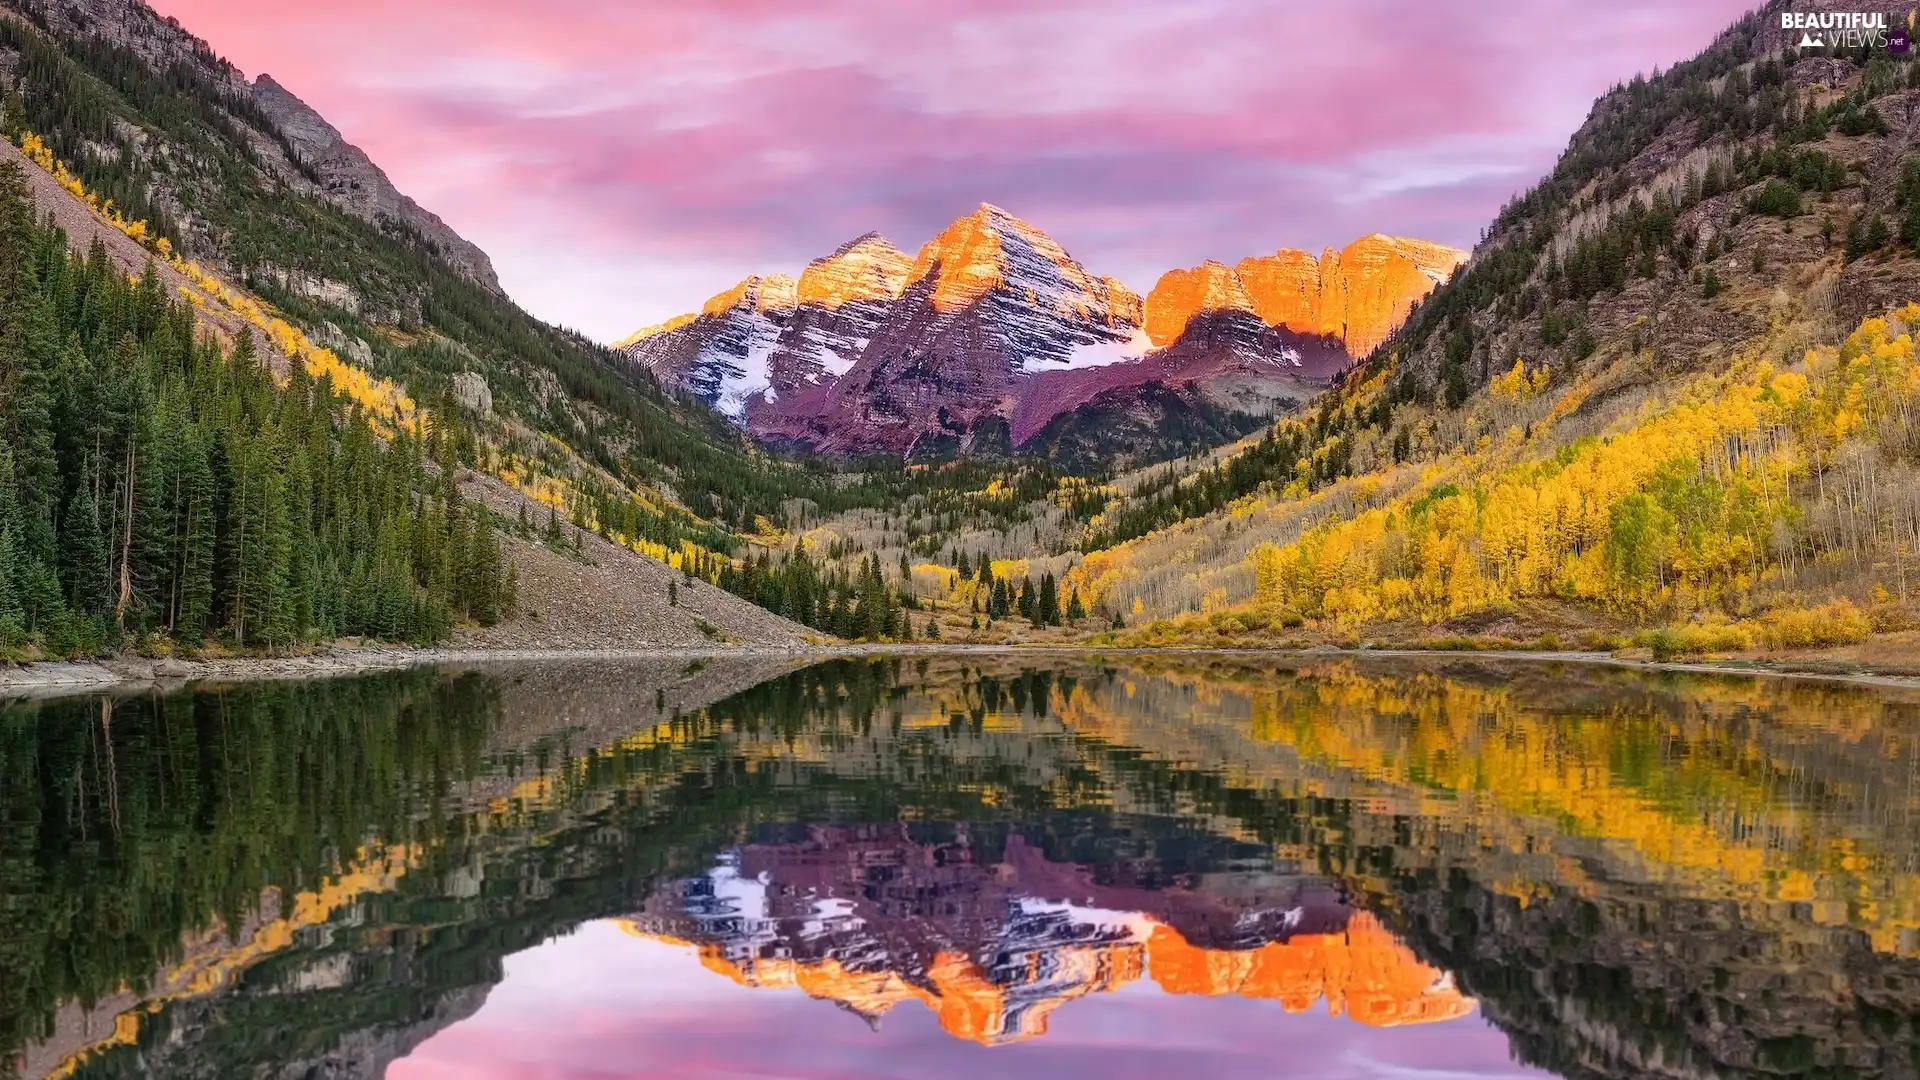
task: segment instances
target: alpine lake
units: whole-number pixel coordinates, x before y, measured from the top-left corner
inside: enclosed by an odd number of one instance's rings
[[[1006,653],[811,659],[738,656],[648,661],[503,662],[342,678],[0,702],[0,1072],[25,1077],[454,1078],[1437,1078],[1913,1078],[1920,1074],[1920,689],[1462,657],[1045,655]]]

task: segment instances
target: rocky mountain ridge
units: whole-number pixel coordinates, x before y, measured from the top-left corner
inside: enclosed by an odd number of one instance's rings
[[[1253,313],[1268,325],[1337,338],[1352,357],[1363,357],[1384,341],[1428,291],[1446,281],[1470,253],[1435,243],[1375,233],[1359,239],[1340,250],[1326,248],[1318,259],[1304,251],[1284,248],[1269,256],[1248,257],[1231,268],[1212,260],[1195,269],[1168,271],[1150,293],[1144,328],[1156,346],[1172,343],[1194,315],[1204,311],[1231,310]]]
[[[982,204],[923,245],[911,260],[888,240],[872,232],[811,263],[796,282],[784,275],[753,276],[710,299],[701,310],[637,332],[615,347],[663,381],[692,394],[767,443],[847,456],[877,451],[930,459],[961,453],[1036,452],[1085,464],[1114,452],[1123,460],[1147,460],[1240,436],[1309,398],[1363,346],[1384,335],[1465,254],[1424,242],[1374,236],[1317,260],[1296,252],[1169,273],[1144,299],[1116,279],[1091,273],[1042,230],[991,204]],[[1135,449],[1104,444],[1096,429],[1124,426]],[[1282,261],[1296,272],[1272,271]]]
[[[362,149],[346,141],[343,135],[321,115],[269,75],[262,72],[249,86],[252,98],[279,127],[297,154],[299,166],[312,174],[319,195],[354,216],[376,225],[389,220],[415,232],[450,264],[471,279],[497,293],[502,290],[488,254],[398,189]]]
[[[488,255],[401,191],[369,157],[296,95],[265,73],[252,80],[171,17],[160,15],[141,0],[28,0],[13,5],[40,19],[57,34],[106,42],[138,56],[157,71],[188,70],[234,101],[252,104],[277,131],[252,131],[253,150],[283,181],[376,227],[395,227],[415,235],[466,277],[496,293],[501,289]]]

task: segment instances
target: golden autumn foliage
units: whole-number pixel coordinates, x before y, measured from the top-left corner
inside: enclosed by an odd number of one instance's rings
[[[1211,595],[1195,606],[1202,615],[1230,609],[1260,613],[1262,624],[1295,617],[1349,629],[1379,622],[1435,623],[1528,600],[1573,603],[1641,622],[1701,623],[1683,632],[1717,649],[1762,642],[1786,647],[1854,641],[1865,635],[1866,619],[1849,603],[1761,614],[1798,571],[1839,559],[1891,561],[1904,589],[1906,562],[1920,552],[1920,511],[1882,496],[1871,514],[1853,488],[1887,488],[1873,461],[1919,447],[1920,370],[1910,326],[1920,322],[1920,304],[1863,323],[1841,346],[1811,349],[1793,371],[1746,359],[1722,373],[1692,379],[1609,435],[1576,439],[1549,455],[1515,461],[1521,434],[1462,453],[1389,499],[1376,498],[1385,477],[1362,477],[1344,491],[1363,507],[1349,514],[1327,514],[1289,543],[1262,543],[1246,559],[1254,599],[1238,610]],[[1131,597],[1105,595],[1124,552],[1091,555],[1075,578],[1088,593],[1124,610]],[[1544,389],[1544,380],[1519,362],[1492,387],[1496,397],[1521,398]],[[1576,408],[1586,389],[1568,390]]]
[[[172,260],[172,242],[165,237],[153,235],[146,221],[127,219],[110,200],[103,200],[86,189],[82,181],[69,170],[35,132],[27,131],[21,134],[19,148],[26,157],[54,178],[56,182],[109,224],[166,260]]]
[[[400,387],[341,360],[333,351],[314,345],[300,329],[283,320],[258,298],[233,288],[198,264],[177,256],[166,238],[152,235],[147,222],[126,219],[112,203],[91,193],[35,132],[22,133],[19,144],[22,153],[108,224],[155,253],[160,261],[186,278],[194,288],[181,288],[182,295],[199,310],[214,304],[257,330],[272,347],[292,361],[302,362],[313,377],[331,376],[335,389],[364,408],[377,425],[389,433],[400,429],[417,430],[422,412]]]
[[[1050,709],[1075,731],[1171,760],[1227,759],[1226,775],[1249,785],[1278,783],[1303,795],[1364,800],[1382,830],[1380,844],[1406,844],[1405,826],[1419,849],[1465,851],[1483,876],[1502,864],[1517,896],[1545,881],[1580,884],[1579,866],[1561,856],[1595,837],[1637,874],[1697,896],[1809,903],[1814,924],[1860,928],[1885,953],[1910,953],[1920,926],[1920,881],[1904,857],[1911,838],[1898,829],[1883,838],[1861,833],[1817,803],[1780,799],[1782,779],[1833,753],[1823,790],[1849,803],[1872,803],[1877,784],[1903,784],[1914,736],[1881,692],[1747,679],[1701,678],[1660,696],[1629,675],[1534,670],[1501,684],[1453,678],[1432,670],[1381,669],[1344,660],[1281,670],[1223,662],[1197,672],[1189,663],[1144,661],[1126,678],[1057,695]],[[1883,811],[1891,821],[1905,821],[1913,800],[1904,794]],[[1757,833],[1738,824],[1765,815],[1773,828]],[[1178,712],[1179,725],[1155,718]]]

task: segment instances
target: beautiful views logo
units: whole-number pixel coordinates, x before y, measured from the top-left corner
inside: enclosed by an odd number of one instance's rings
[[[1781,29],[1802,32],[1798,46],[1803,49],[1836,46],[1842,48],[1889,47],[1889,22],[1885,13],[1871,12],[1782,12]]]

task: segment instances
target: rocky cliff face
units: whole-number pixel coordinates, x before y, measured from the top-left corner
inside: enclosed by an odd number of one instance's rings
[[[383,171],[314,110],[266,74],[253,81],[172,18],[161,16],[142,0],[47,0],[28,6],[10,0],[3,6],[22,9],[60,38],[89,39],[132,53],[158,73],[177,72],[222,98],[221,105],[237,122],[231,130],[246,140],[256,163],[296,194],[318,197],[347,213],[375,225],[412,234],[457,272],[496,293],[501,291],[488,255],[396,188]],[[221,264],[219,227],[206,219],[190,189],[209,175],[202,151],[163,144],[157,133],[122,125],[130,153],[159,162],[195,162],[150,193],[201,241],[190,254],[211,264]],[[337,282],[313,279],[282,266],[288,287],[353,309],[361,300]],[[120,152],[121,147],[104,147],[102,153]]]
[[[864,235],[809,265],[792,290],[792,308],[748,300],[754,278],[708,302],[701,311],[641,331],[616,346],[667,383],[691,392],[767,442],[844,455],[880,451],[931,459],[955,453],[1036,452],[1077,465],[1132,463],[1229,440],[1303,403],[1352,359],[1341,336],[1324,332],[1320,316],[1272,320],[1239,272],[1217,263],[1172,274],[1145,300],[1117,280],[1090,272],[1044,232],[998,207],[984,204],[923,245],[912,259],[877,234]],[[1392,242],[1376,257],[1335,261],[1328,288],[1371,299],[1372,309],[1397,319],[1417,295],[1405,280],[1437,257],[1416,242]],[[1323,289],[1316,269],[1311,298],[1321,307]],[[1344,334],[1347,309],[1342,300],[1336,324]]]
[[[307,104],[264,73],[250,85],[251,97],[278,127],[319,186],[319,194],[348,213],[374,224],[393,223],[414,231],[454,268],[497,293],[501,290],[488,254],[453,230],[443,220],[400,192],[363,151],[346,141],[342,134]]]
[[[1304,251],[1282,249],[1273,255],[1245,258],[1233,269],[1212,261],[1192,270],[1174,270],[1164,274],[1147,298],[1145,330],[1155,346],[1173,343],[1197,313],[1226,311],[1250,313],[1269,326],[1337,340],[1353,359],[1367,355],[1403,322],[1415,304],[1465,262],[1469,253],[1424,241],[1375,234],[1359,239],[1340,251],[1326,249],[1318,260]]]

